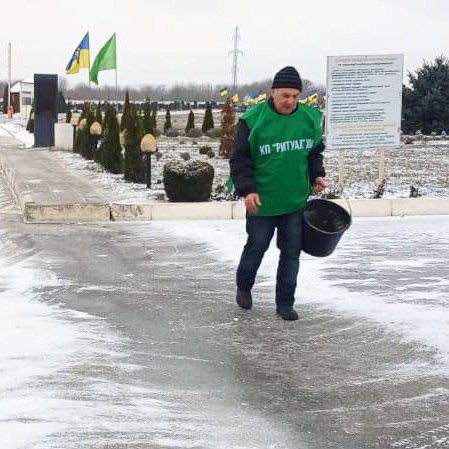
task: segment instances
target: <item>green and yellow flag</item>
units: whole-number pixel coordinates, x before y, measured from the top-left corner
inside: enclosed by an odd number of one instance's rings
[[[117,69],[116,50],[116,34],[114,33],[110,39],[106,42],[97,55],[93,63],[92,67],[90,71],[90,80],[98,85],[98,72],[104,70]]]

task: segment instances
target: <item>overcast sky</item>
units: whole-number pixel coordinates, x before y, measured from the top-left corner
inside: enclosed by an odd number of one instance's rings
[[[12,79],[28,78],[35,73],[55,73],[65,77],[65,66],[86,31],[90,30],[91,63],[101,47],[113,33],[117,34],[118,81],[119,85],[138,86],[143,84],[210,83],[230,86],[232,79],[231,71],[232,59],[228,53],[233,47],[232,37],[237,24],[241,34],[238,82],[245,83],[272,77],[277,70],[286,65],[296,65],[302,77],[324,85],[326,77],[326,56],[333,55],[403,53],[405,57],[404,74],[409,70],[415,71],[422,63],[422,59],[431,60],[442,54],[449,55],[449,2],[445,0],[419,0],[325,0],[304,2],[300,0],[273,1],[233,0],[222,1],[204,0],[40,0],[17,3],[0,0],[2,23],[0,30],[0,79],[7,79],[7,43],[12,42]],[[87,71],[83,69],[79,74],[66,76],[70,86],[87,80]],[[100,84],[115,84],[113,70],[99,73]]]

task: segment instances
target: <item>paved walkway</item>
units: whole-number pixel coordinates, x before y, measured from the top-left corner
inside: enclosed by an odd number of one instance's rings
[[[11,142],[12,138],[0,137],[0,166],[15,194],[22,210],[25,221],[35,222],[62,221],[110,221],[110,213],[108,192],[99,190],[86,180],[74,175],[51,156],[51,152],[44,150],[20,148],[18,143],[15,147]]]

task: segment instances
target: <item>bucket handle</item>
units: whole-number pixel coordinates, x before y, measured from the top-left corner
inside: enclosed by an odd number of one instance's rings
[[[345,194],[341,193],[341,197],[346,201],[347,206],[348,206],[351,219],[353,218],[353,215],[351,206],[349,200]]]
[[[349,200],[346,195],[343,194],[343,192],[341,192],[341,198],[342,198],[345,200],[347,207],[348,205],[349,213],[352,220],[353,216],[353,215],[351,206]],[[328,191],[327,188],[323,191]]]
[[[349,214],[352,219],[352,210],[351,203],[349,201],[347,196],[342,192],[341,193],[341,197],[345,200],[347,205],[348,205],[349,213]],[[313,192],[313,186],[310,186],[310,194],[314,193]],[[328,189],[326,188],[323,190],[325,191]]]

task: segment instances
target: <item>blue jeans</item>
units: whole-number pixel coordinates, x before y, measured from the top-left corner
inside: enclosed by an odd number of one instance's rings
[[[264,254],[268,248],[274,234],[275,228],[277,228],[277,246],[280,251],[280,256],[277,270],[276,293],[276,302],[277,308],[290,307],[294,304],[299,266],[299,258],[302,247],[302,231],[303,209],[293,213],[279,216],[247,216],[246,229],[248,236],[247,242],[243,250],[237,272],[237,288],[244,291],[250,291],[254,284],[256,275]]]

